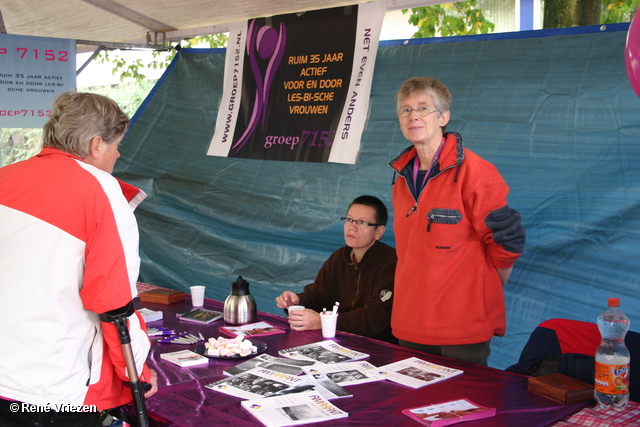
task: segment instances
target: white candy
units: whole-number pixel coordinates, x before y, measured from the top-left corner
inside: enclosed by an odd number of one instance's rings
[[[257,353],[257,347],[252,344],[250,340],[245,340],[244,337],[238,336],[231,339],[220,337],[216,339],[210,338],[205,343],[205,347],[207,350],[207,355],[223,357],[231,357],[235,355],[246,356],[253,353]]]

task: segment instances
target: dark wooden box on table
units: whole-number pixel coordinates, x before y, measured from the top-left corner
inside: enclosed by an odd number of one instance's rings
[[[161,288],[158,288],[143,292],[139,294],[141,301],[145,302],[156,303],[169,304],[180,301],[184,301],[184,292],[170,289]]]
[[[585,402],[594,400],[594,386],[560,373],[551,374],[528,378],[528,390],[536,393],[563,404],[571,404],[581,402]]]

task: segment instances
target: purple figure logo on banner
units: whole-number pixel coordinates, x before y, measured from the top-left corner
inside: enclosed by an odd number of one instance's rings
[[[256,20],[251,20],[247,34],[247,54],[256,85],[255,96],[252,113],[246,129],[242,135],[233,146],[235,155],[246,143],[253,134],[259,122],[264,126],[264,118],[266,113],[269,94],[275,73],[283,57],[286,44],[286,29],[283,23],[280,23],[279,32],[267,24],[256,30]],[[269,59],[263,71],[260,66],[258,57],[263,60]]]
[[[636,14],[633,19],[628,30],[625,51],[625,58],[626,68],[629,80],[637,96],[640,96],[640,19],[638,14]]]

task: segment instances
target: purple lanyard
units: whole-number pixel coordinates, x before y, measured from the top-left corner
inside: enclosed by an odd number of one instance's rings
[[[418,155],[416,154],[414,161],[413,169],[413,173],[414,185],[416,185],[416,192],[419,193],[425,185],[427,180],[434,165],[438,162],[440,154],[445,142],[445,138],[443,137],[441,142],[432,160],[431,164],[425,174],[423,178],[422,184],[417,188],[417,182],[419,169],[421,163]]]

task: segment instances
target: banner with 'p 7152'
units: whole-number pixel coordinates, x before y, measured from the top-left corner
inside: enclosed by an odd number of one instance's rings
[[[0,128],[38,128],[43,126],[51,114],[51,108],[56,97],[64,92],[76,89],[76,40],[0,34]]]

